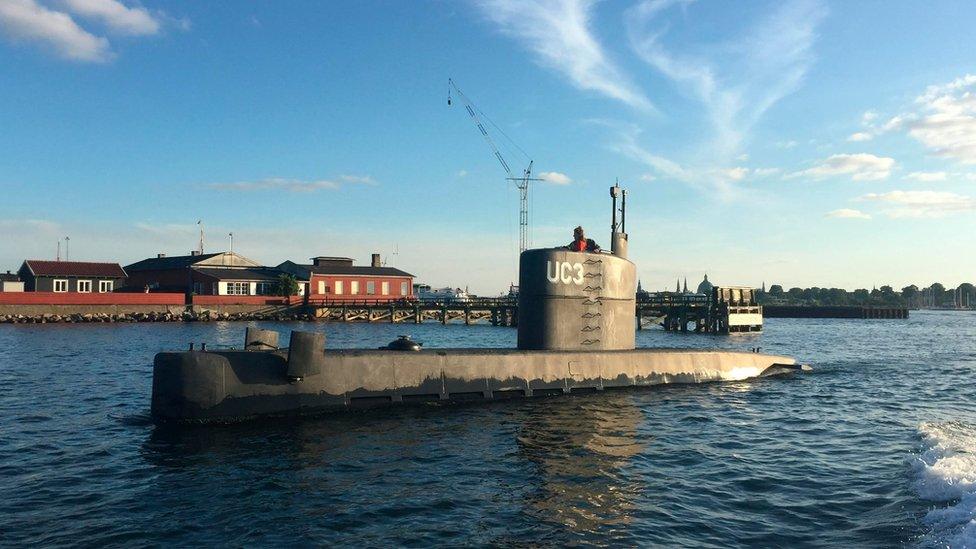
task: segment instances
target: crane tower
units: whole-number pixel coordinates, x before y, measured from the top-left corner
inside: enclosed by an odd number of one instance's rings
[[[457,86],[452,79],[449,79],[448,106],[452,105],[452,93],[461,99],[469,116],[477,127],[494,155],[505,171],[506,175],[506,180],[514,182],[519,192],[520,203],[519,220],[519,254],[523,252],[529,248],[529,207],[528,200],[529,182],[534,181],[541,181],[542,179],[532,177],[533,160],[478,108],[471,101]],[[519,177],[514,173],[485,126],[481,119],[486,121],[500,133],[526,158],[527,164]]]

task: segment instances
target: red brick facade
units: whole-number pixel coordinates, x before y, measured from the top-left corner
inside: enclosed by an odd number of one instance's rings
[[[320,274],[312,273],[309,285],[309,298],[316,300],[349,301],[395,301],[403,299],[413,299],[412,277],[390,276],[376,276]]]

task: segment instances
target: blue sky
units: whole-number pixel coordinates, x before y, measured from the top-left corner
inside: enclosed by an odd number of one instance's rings
[[[976,281],[976,259],[971,253],[976,225],[976,37],[971,28],[976,9],[972,2],[630,2],[475,0],[468,2],[222,2],[98,0],[0,0],[0,268],[16,269],[22,259],[54,257],[58,240],[70,235],[71,259],[133,261],[159,253],[184,253],[196,246],[197,219],[204,220],[208,250],[226,249],[232,231],[237,252],[267,264],[319,255],[347,255],[363,262],[373,250],[432,285],[467,286],[483,294],[501,293],[516,276],[517,195],[458,102],[447,106],[449,76],[531,159],[548,180],[532,188],[533,244],[562,245],[579,223],[600,243],[608,244],[608,187],[617,178],[628,188],[630,251],[646,288],[670,287],[677,276],[696,283],[706,271],[717,283],[857,287]],[[513,166],[524,165],[523,157],[507,144],[503,150]]]

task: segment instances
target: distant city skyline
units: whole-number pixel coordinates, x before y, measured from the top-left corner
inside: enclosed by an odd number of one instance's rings
[[[518,195],[459,104],[446,105],[449,76],[533,161],[546,181],[532,187],[533,242],[537,247],[567,244],[577,224],[603,246],[609,247],[609,187],[617,177],[628,190],[630,252],[645,290],[670,288],[678,277],[696,286],[705,272],[715,284],[854,288],[941,284],[951,288],[976,279],[976,258],[971,253],[976,224],[976,48],[976,4],[965,2],[901,3],[812,1],[718,3],[651,0],[629,2],[477,0],[456,3],[290,2],[287,7],[259,2],[219,3],[105,0],[5,0],[0,3],[0,124],[0,271],[16,270],[24,259],[54,259],[58,241],[70,235],[71,259],[131,263],[160,253],[185,254],[198,246],[198,219],[206,229],[206,251],[233,250],[268,266],[318,255],[348,256],[365,265],[374,251],[431,286],[465,287],[484,295],[502,293],[516,278]],[[524,160],[498,136],[516,172]]]

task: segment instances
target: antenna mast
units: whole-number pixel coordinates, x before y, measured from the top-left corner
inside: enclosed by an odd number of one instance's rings
[[[502,166],[506,173],[506,180],[514,182],[520,194],[519,239],[519,253],[523,252],[529,248],[529,217],[528,194],[530,181],[542,181],[543,179],[532,177],[533,160],[482,112],[470,100],[456,85],[453,80],[449,78],[448,105],[452,105],[452,92],[457,94],[464,103],[466,111],[479,130],[496,158]],[[528,163],[521,176],[516,176],[499,150],[494,141],[482,122],[482,116],[528,159]]]
[[[198,220],[197,224],[200,228],[199,237],[199,241],[198,250],[200,255],[204,254],[203,253],[204,247],[204,227],[202,223],[202,220]]]

